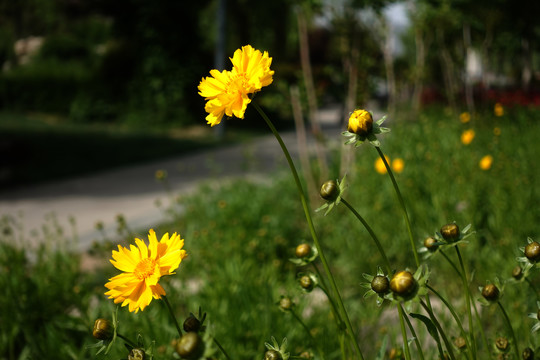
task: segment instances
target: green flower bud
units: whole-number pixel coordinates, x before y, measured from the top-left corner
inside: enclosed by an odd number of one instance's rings
[[[293,301],[288,297],[283,297],[280,299],[279,306],[282,310],[287,311],[291,310],[294,305]]]
[[[403,271],[396,273],[390,282],[390,288],[394,294],[401,296],[407,296],[413,293],[416,288],[417,284],[416,280],[414,279],[413,274],[408,271]]]
[[[512,271],[512,275],[514,279],[519,280],[523,277],[523,268],[522,270],[521,266],[517,265]]]
[[[444,239],[448,241],[454,241],[460,238],[460,231],[458,226],[454,223],[451,224],[447,224],[441,227],[440,232]]]
[[[371,289],[378,294],[384,294],[388,293],[390,287],[390,283],[387,277],[382,275],[376,275],[371,282]]]
[[[185,320],[183,324],[183,327],[184,331],[189,332],[197,332],[200,330],[201,324],[200,320],[196,318],[193,314],[190,314]]]
[[[429,237],[424,240],[424,246],[431,252],[435,252],[433,251],[437,250],[438,246],[436,243],[437,242],[433,237]]]
[[[309,292],[309,291],[313,290],[314,286],[314,283],[312,279],[309,275],[302,275],[299,280],[300,286],[304,289]]]
[[[466,340],[465,338],[460,336],[454,340],[454,344],[458,349],[462,350],[466,349],[467,345]]]
[[[524,255],[532,262],[537,262],[540,258],[540,245],[538,242],[534,241],[525,246]]]
[[[264,356],[264,360],[282,360],[282,356],[281,356],[280,352],[279,352],[275,350],[270,350],[266,351]]]
[[[503,352],[505,352],[507,351],[509,347],[509,343],[507,339],[503,337],[500,337],[496,339],[495,344],[497,349]]]
[[[297,246],[295,250],[295,256],[298,258],[305,258],[311,255],[312,251],[312,249],[310,245],[305,243]]]
[[[180,339],[175,346],[175,350],[181,358],[190,360],[193,359],[198,359],[202,354],[204,350],[204,345],[202,339],[197,332],[186,332]]]
[[[528,347],[524,349],[522,353],[522,359],[525,360],[534,360],[534,351],[530,348]]]
[[[329,180],[324,183],[321,188],[320,192],[320,196],[324,199],[328,201],[335,201],[338,197],[340,192],[339,187],[339,186],[335,180]]]
[[[137,348],[133,348],[130,352],[128,356],[128,360],[144,360],[145,358],[145,353],[143,349]]]
[[[499,297],[500,293],[499,289],[493,284],[488,284],[483,287],[482,291],[482,295],[486,300],[491,301],[497,301]]]
[[[93,331],[93,337],[99,340],[106,340],[111,339],[113,335],[113,331],[111,322],[108,320],[100,318],[95,321]]]

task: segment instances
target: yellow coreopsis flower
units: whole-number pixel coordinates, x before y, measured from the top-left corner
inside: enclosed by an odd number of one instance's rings
[[[493,159],[494,158],[490,155],[483,156],[479,163],[480,170],[481,169],[485,171],[490,169],[492,165]]]
[[[497,103],[494,106],[494,112],[495,116],[500,117],[504,115],[504,109],[502,105],[503,104]]]
[[[358,135],[365,136],[372,130],[373,126],[373,119],[371,113],[365,110],[359,109],[354,111],[351,115],[349,119],[348,126],[348,131]]]
[[[120,303],[124,306],[129,305],[129,312],[143,311],[145,307],[149,305],[153,298],[158,299],[167,294],[159,283],[161,276],[173,274],[187,254],[183,249],[184,241],[175,232],[170,238],[167,232],[158,243],[154,230],[150,229],[148,236],[149,243],[148,247],[143,240],[136,238],[135,241],[137,246],[131,245],[129,249],[118,244],[118,251],[113,250],[111,263],[123,273],[111,278],[105,286],[110,290],[104,294],[116,303]]]
[[[383,174],[387,173],[387,170],[385,165],[382,159],[380,157],[378,158],[377,158],[374,165],[376,172],[380,173],[378,174]],[[385,156],[387,163],[390,163],[390,161],[389,157],[385,155]]]
[[[396,173],[400,173],[403,171],[404,167],[404,163],[403,159],[399,158],[397,158],[392,161],[392,168]],[[384,164],[383,165],[384,167]]]
[[[461,142],[465,145],[469,145],[473,140],[475,136],[475,131],[471,129],[464,131],[461,136]]]
[[[464,113],[460,114],[460,121],[463,123],[468,123],[470,121],[471,117],[469,113],[467,112],[462,112]]]
[[[212,126],[219,124],[224,116],[230,117],[234,116],[243,120],[246,108],[251,101],[251,95],[272,83],[274,71],[270,69],[272,59],[267,52],[261,53],[261,51],[254,49],[251,45],[247,45],[235,51],[233,58],[230,59],[233,65],[232,70],[219,71],[214,69],[210,71],[211,77],[207,77],[202,79],[198,87],[199,95],[203,96],[207,101],[205,109],[209,114],[206,118],[208,124]]]

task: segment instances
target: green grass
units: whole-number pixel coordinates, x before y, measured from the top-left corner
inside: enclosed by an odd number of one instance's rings
[[[158,236],[165,232],[179,232],[186,241],[185,248],[189,254],[175,275],[161,280],[179,319],[183,319],[200,307],[208,313],[208,328],[234,359],[261,359],[265,351],[264,344],[273,336],[279,341],[287,336],[292,356],[314,347],[302,327],[287,313],[281,312],[276,304],[282,295],[293,297],[298,311],[328,359],[340,359],[337,331],[328,304],[318,291],[308,294],[302,293],[294,278],[302,270],[290,262],[297,244],[311,241],[292,178],[285,169],[265,184],[238,181],[218,187],[204,184],[195,195],[180,198],[186,211],[174,221],[155,226]],[[403,158],[405,165],[403,172],[396,175],[409,211],[415,240],[420,248],[424,238],[453,220],[462,228],[470,222],[476,234],[460,250],[472,275],[471,286],[474,300],[481,297],[476,288],[496,278],[509,279],[521,246],[526,245],[528,235],[538,241],[539,203],[538,187],[539,169],[535,164],[540,153],[537,109],[508,109],[501,119],[483,113],[468,124],[461,124],[458,118],[437,110],[426,111],[417,121],[395,121],[389,124],[393,131],[384,136],[382,149],[390,159]],[[84,346],[95,343],[90,334],[92,321],[98,317],[109,317],[113,310],[112,301],[105,299],[103,284],[118,271],[107,262],[113,247],[108,243],[92,255],[104,266],[87,273],[78,270],[79,257],[70,257],[67,251],[57,253],[53,247],[24,253],[11,247],[17,231],[13,223],[5,222],[0,251],[3,266],[0,271],[0,287],[9,291],[0,298],[0,324],[8,323],[13,315],[24,316],[0,341],[0,355],[11,360],[23,352],[38,354],[44,349],[55,352],[55,358],[94,358],[95,350],[84,350]],[[402,346],[398,322],[393,306],[377,307],[373,298],[363,299],[362,273],[374,274],[382,260],[367,233],[344,206],[338,206],[329,215],[314,214],[315,225],[367,359],[374,359],[386,337],[389,348]],[[394,269],[415,268],[406,230],[389,178],[375,171],[376,150],[365,144],[357,149],[354,164],[348,171],[345,197],[371,225],[385,248]],[[162,301],[155,301],[143,312],[135,315],[122,308],[118,312],[121,333],[133,339],[142,332],[146,347],[155,339],[155,358],[171,358],[175,331]],[[501,301],[510,315],[520,350],[527,346],[538,348],[537,335],[529,333],[536,320],[527,318],[528,313],[536,312],[538,296],[524,283],[507,283]],[[466,314],[460,280],[442,257],[437,255],[426,261],[431,271],[429,283],[450,300],[461,315]],[[509,336],[497,306],[478,307],[490,348],[486,349],[479,338],[479,359],[496,358],[493,341],[500,336]],[[423,323],[410,319],[425,347],[426,359],[436,358],[436,347],[425,339],[429,337]],[[32,294],[45,301],[37,319],[22,311],[21,305],[34,308]],[[451,339],[459,336],[456,324],[440,310],[439,317]],[[469,146],[460,143],[461,132],[470,128],[477,133]],[[489,171],[482,171],[477,163],[487,153],[495,158]],[[125,358],[127,353],[118,342],[107,358]],[[142,229],[136,234],[127,234],[128,243],[135,236],[145,239],[148,229]],[[535,273],[531,281],[538,289],[540,280]],[[332,177],[337,177],[338,163],[334,160]],[[70,237],[52,232],[49,239]],[[29,343],[38,332],[39,345]],[[66,332],[73,335],[69,342],[63,337]],[[313,209],[322,204],[322,200],[309,206]],[[494,127],[500,128],[500,136],[493,133]],[[58,304],[50,304],[52,298],[58,299]]]

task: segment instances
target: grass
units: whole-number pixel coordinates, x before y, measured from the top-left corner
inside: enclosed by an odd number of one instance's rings
[[[281,312],[277,304],[281,296],[290,296],[296,304],[295,311],[304,322],[328,359],[340,359],[338,332],[328,304],[320,290],[304,293],[297,284],[296,273],[308,270],[290,263],[296,245],[310,240],[292,178],[285,170],[263,185],[241,180],[220,186],[203,185],[197,194],[180,199],[186,211],[172,222],[155,225],[158,236],[165,232],[181,232],[189,255],[176,274],[162,282],[180,320],[201,308],[208,313],[208,328],[234,359],[261,359],[265,350],[264,345],[273,335],[279,342],[286,336],[292,356],[315,349],[312,339],[290,313]],[[470,271],[473,300],[482,297],[476,289],[495,279],[508,280],[528,236],[538,241],[538,187],[539,169],[534,165],[540,154],[538,109],[507,109],[504,117],[498,118],[486,113],[475,117],[470,123],[462,124],[457,117],[438,110],[427,111],[415,121],[395,121],[389,125],[393,131],[384,136],[382,148],[391,161],[403,158],[404,170],[396,176],[409,211],[414,237],[420,247],[424,239],[445,224],[454,221],[462,227],[470,223],[476,233],[460,250]],[[58,239],[70,239],[63,233],[57,234],[54,226],[42,234],[45,246],[37,250],[13,248],[18,233],[12,219],[4,219],[0,245],[1,271],[0,287],[7,290],[0,298],[0,324],[11,323],[13,314],[19,319],[0,339],[0,356],[11,360],[23,354],[54,354],[51,358],[94,359],[95,350],[84,347],[95,342],[90,333],[94,318],[111,316],[113,305],[103,296],[105,280],[118,273],[108,262],[112,246],[96,249],[92,256],[104,265],[91,272],[80,271],[79,256],[74,257],[66,246],[59,250]],[[387,305],[377,307],[373,298],[364,299],[363,273],[375,274],[382,260],[366,232],[344,206],[339,206],[326,216],[315,214],[316,227],[366,356],[372,360],[385,343],[387,352],[402,345],[395,309]],[[348,169],[346,198],[370,224],[382,243],[395,270],[415,267],[405,227],[389,179],[374,170],[377,153],[366,145],[357,149],[354,164]],[[131,314],[124,308],[119,309],[120,331],[134,340],[141,333],[146,348],[155,340],[155,358],[171,358],[173,351],[171,343],[177,336],[162,302],[154,301],[144,313]],[[540,345],[530,329],[535,322],[526,315],[536,311],[538,294],[525,284],[507,282],[501,302],[510,316],[520,351],[527,346],[536,349]],[[464,318],[466,311],[463,302],[461,280],[443,258],[437,255],[425,261],[431,271],[429,283],[448,299]],[[510,337],[497,306],[483,307],[476,302],[489,345],[487,349],[479,339],[479,359],[497,358],[494,340],[501,336]],[[412,323],[426,348],[426,358],[436,358],[437,354],[423,323],[411,318]],[[440,310],[439,317],[451,340],[459,336],[458,328],[448,315]],[[460,142],[461,132],[473,128],[476,136],[468,146]],[[478,163],[488,153],[494,158],[490,170],[480,170]],[[125,358],[127,353],[119,343],[106,358]],[[147,228],[135,234],[126,234],[125,245],[135,236],[146,239]],[[337,177],[338,163],[333,161],[333,177]],[[532,284],[538,288],[540,278],[532,276]],[[39,311],[25,311],[38,308],[37,300],[43,301]],[[413,307],[412,312],[422,313],[421,307]],[[314,209],[323,203],[309,204]],[[465,358],[455,349],[459,359]]]

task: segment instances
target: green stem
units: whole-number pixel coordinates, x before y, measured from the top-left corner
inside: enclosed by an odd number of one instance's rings
[[[461,277],[461,273],[460,271],[451,259],[441,250],[440,251],[440,252],[443,256],[453,268],[457,274]]]
[[[478,328],[480,331],[485,348],[485,349],[489,349],[489,344],[483,328],[482,323],[480,319],[480,316],[476,307],[473,302],[473,307],[477,321]]]
[[[162,296],[162,298],[164,301],[171,317],[176,327],[179,337],[182,337],[182,332],[178,322],[175,316],[172,308],[166,296]]]
[[[213,338],[213,340],[216,345],[224,355],[226,358],[226,359],[230,360],[230,358],[226,351],[225,350],[221,345],[216,338]]]
[[[422,299],[420,302],[422,306],[427,312],[428,313],[430,318],[436,327],[444,342],[447,349],[447,351],[451,359],[455,360],[456,359],[454,354],[453,351],[452,345],[449,341],[443,329],[438,321],[435,316],[431,308],[427,306],[425,302]]]
[[[421,360],[424,360],[424,356],[422,348],[413,326],[412,325],[408,317],[404,314],[405,315],[404,318],[410,330],[413,337]],[[401,303],[400,306],[401,308]]]
[[[120,338],[126,342],[133,348],[137,348],[137,345],[129,339],[121,334],[119,333],[117,333],[116,336]]]
[[[397,183],[389,165],[380,147],[375,147],[377,151],[385,166],[387,170],[387,172],[391,179],[394,189],[402,210],[406,222],[407,230],[409,235],[411,246],[417,267],[419,267],[420,263],[417,250],[412,233],[411,226],[407,210],[406,209],[405,203],[403,199]]]
[[[473,319],[472,315],[471,304],[471,297],[468,279],[467,276],[467,272],[462,258],[459,250],[458,246],[455,246],[456,251],[459,261],[461,269],[461,275],[465,292],[468,314],[469,332],[471,339],[471,351],[474,359],[476,356],[476,341],[474,331]]]
[[[307,326],[294,310],[290,310],[294,318],[299,322],[306,332],[310,338],[313,346],[316,348],[319,353],[319,355],[321,359],[325,359],[323,352],[319,346],[318,347],[318,343],[311,333],[310,329]]]
[[[511,334],[514,344],[513,348],[514,348],[516,356],[516,359],[519,359],[520,357],[517,340],[514,331],[507,313],[506,312],[500,301],[496,301],[505,319],[508,329],[508,330]]]
[[[399,315],[401,332],[402,332],[403,344],[405,355],[406,360],[411,360],[411,356],[410,351],[408,344],[408,342],[406,330],[404,322],[404,317],[405,317],[403,308],[402,308],[401,304],[397,304],[398,311]]]
[[[387,273],[391,275],[391,268],[390,263],[380,242],[370,226],[364,219],[346,200],[342,198],[341,201],[356,217],[363,225],[371,236],[381,255],[387,268]]]
[[[360,359],[364,359],[362,353],[345,307],[338,288],[318,239],[307,203],[306,197],[296,168],[288,150],[281,137],[268,117],[260,107],[255,103],[253,105],[267,124],[276,138],[285,156],[295,181],[310,232],[319,254],[320,259],[326,274],[330,282],[338,303],[339,308],[343,314],[350,338],[354,345]]]
[[[540,301],[540,296],[535,286],[531,281],[529,278],[525,278],[526,281],[534,292],[538,300],[539,299]]]

